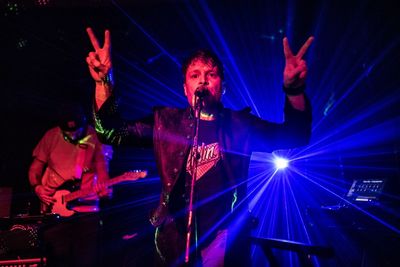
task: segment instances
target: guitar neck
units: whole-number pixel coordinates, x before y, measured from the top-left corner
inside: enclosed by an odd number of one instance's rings
[[[74,192],[68,194],[64,196],[64,200],[65,202],[69,202],[89,195],[95,193],[95,192],[92,187],[87,189],[81,189]],[[126,178],[126,175],[122,175],[117,177],[116,177],[105,182],[105,186],[107,187],[112,186],[119,183],[129,180],[132,180]],[[146,174],[143,175],[138,173],[138,177],[136,179],[140,178],[145,176]]]

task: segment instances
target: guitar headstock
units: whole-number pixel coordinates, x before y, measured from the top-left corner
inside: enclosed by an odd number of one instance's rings
[[[122,181],[134,181],[147,176],[147,171],[145,170],[133,170],[135,171],[130,171],[126,172],[120,176],[118,178]]]

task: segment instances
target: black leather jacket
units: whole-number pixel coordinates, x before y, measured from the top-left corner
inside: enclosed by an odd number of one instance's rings
[[[152,116],[136,121],[124,121],[118,115],[116,102],[111,96],[95,115],[96,129],[101,141],[113,145],[131,145],[143,147],[153,146],[157,165],[162,184],[162,189],[159,206],[153,213],[149,221],[155,226],[160,226],[168,214],[169,197],[180,174],[185,171],[186,162],[195,130],[195,120],[191,108],[183,109],[164,107],[155,107]],[[285,122],[281,124],[268,122],[250,114],[250,109],[235,111],[221,107],[217,119],[219,144],[222,151],[223,165],[232,188],[236,188],[238,203],[246,196],[246,186],[235,187],[247,178],[250,157],[252,151],[263,151],[270,152],[277,149],[286,149],[306,145],[309,141],[311,129],[311,110],[308,100],[306,111],[295,110],[286,99],[285,110]]]

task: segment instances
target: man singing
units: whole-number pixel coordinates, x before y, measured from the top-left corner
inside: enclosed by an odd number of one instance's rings
[[[222,83],[224,79],[223,65],[215,54],[206,50],[197,51],[185,61],[182,68],[183,74],[183,88],[189,104],[186,109],[167,107],[157,107],[151,116],[135,121],[124,120],[118,114],[118,107],[112,92],[113,88],[110,33],[106,30],[104,44],[101,48],[92,30],[88,27],[87,31],[94,49],[86,59],[92,77],[96,83],[95,102],[97,110],[95,114],[96,130],[102,142],[115,145],[130,145],[146,147],[153,146],[162,187],[159,205],[152,213],[150,221],[156,228],[156,245],[159,264],[165,266],[200,263],[204,266],[249,266],[248,244],[244,235],[247,220],[246,183],[251,152],[255,150],[270,152],[277,149],[286,149],[308,144],[311,130],[311,108],[304,93],[307,70],[306,62],[302,59],[314,37],[310,37],[297,54],[293,54],[285,37],[283,43],[286,65],[284,71],[284,90],[286,94],[285,113],[285,122],[281,124],[269,122],[250,114],[249,108],[239,111],[224,108],[221,102],[223,91]]]

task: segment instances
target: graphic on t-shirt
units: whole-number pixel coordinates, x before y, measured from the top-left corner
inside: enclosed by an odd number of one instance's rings
[[[196,180],[200,179],[206,173],[217,164],[217,163],[220,159],[220,151],[219,146],[217,142],[214,143],[206,145],[203,142],[201,146],[197,146],[197,156],[198,160],[197,164],[197,173]],[[188,158],[187,165],[186,169],[189,174],[192,175],[192,165],[193,151],[195,151],[196,147],[193,147],[192,150]]]

